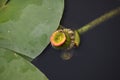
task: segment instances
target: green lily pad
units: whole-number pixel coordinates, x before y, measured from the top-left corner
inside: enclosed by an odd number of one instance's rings
[[[0,47],[0,80],[48,80],[46,76],[40,71],[29,62],[28,61],[24,59],[20,56],[13,52],[5,49],[1,49]]]
[[[50,36],[57,28],[59,24],[60,20],[62,16],[64,5],[64,0],[11,0],[1,9],[0,10],[0,47],[6,48],[12,50],[21,54],[27,56],[31,58],[34,58],[40,54],[45,48],[48,45]]]

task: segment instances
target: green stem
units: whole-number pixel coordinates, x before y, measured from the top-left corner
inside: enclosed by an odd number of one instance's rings
[[[101,23],[119,14],[120,14],[120,7],[117,7],[117,8],[110,11],[111,12],[106,13],[103,15],[92,21],[79,29],[78,30],[79,33],[82,34],[88,31],[89,30],[90,30]]]

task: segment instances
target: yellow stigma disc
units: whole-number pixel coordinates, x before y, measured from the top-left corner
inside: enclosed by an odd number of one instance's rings
[[[64,45],[64,43],[66,40],[66,36],[64,32],[57,30],[59,31],[55,31],[50,38],[51,44],[56,47],[61,46],[63,43]]]

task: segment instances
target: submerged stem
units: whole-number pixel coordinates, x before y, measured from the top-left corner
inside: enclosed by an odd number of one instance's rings
[[[110,11],[111,12],[106,13],[103,15],[92,21],[79,29],[78,30],[79,33],[82,34],[93,28],[103,22],[119,14],[120,14],[120,7],[117,7],[117,8]]]

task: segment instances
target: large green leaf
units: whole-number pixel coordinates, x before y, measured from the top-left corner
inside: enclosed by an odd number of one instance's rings
[[[3,49],[0,48],[0,80],[48,80],[46,76],[36,68],[29,62],[24,59],[20,56],[13,52]]]
[[[64,4],[64,0],[10,0],[5,7],[1,8],[0,11],[0,47],[6,48],[12,50],[21,54],[29,57],[34,58],[40,54],[45,48],[48,44],[49,42],[49,38],[52,33],[52,32],[56,30],[59,24],[63,11]]]

